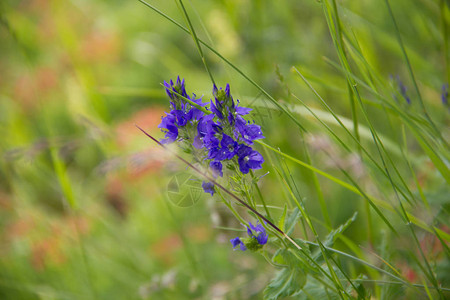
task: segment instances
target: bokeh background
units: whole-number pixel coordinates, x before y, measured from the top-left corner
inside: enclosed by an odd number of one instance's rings
[[[138,125],[159,138],[164,135],[156,128],[169,104],[161,83],[179,75],[186,79],[188,92],[211,98],[211,82],[190,36],[138,1],[98,0],[2,0],[0,4],[0,173],[0,299],[194,299],[203,295],[208,299],[260,299],[262,290],[276,270],[261,257],[246,252],[232,251],[229,239],[242,233],[223,228],[242,228],[217,199],[200,195],[196,203],[182,207],[172,204],[167,194],[169,182],[186,169],[142,134],[133,124]],[[285,0],[279,1],[258,0],[202,1],[184,1],[199,36],[246,73],[279,101],[292,101],[287,91],[292,91],[312,107],[318,107],[313,94],[291,70],[292,65],[299,67],[333,109],[342,116],[351,118],[345,78],[332,62],[338,62],[320,2]],[[302,145],[308,145],[314,165],[341,178],[336,160],[371,190],[378,191],[357,156],[340,150],[311,117],[297,115],[310,134],[303,136],[285,115],[267,108],[260,92],[217,57],[204,50],[216,80],[221,86],[230,83],[234,97],[253,108],[255,121],[261,124],[268,143],[300,158],[304,156]],[[437,124],[448,124],[448,108],[441,103],[441,86],[447,82],[439,0],[391,1],[428,109]],[[376,1],[344,1],[339,1],[343,22],[352,27],[372,66],[387,80],[401,79],[410,93],[412,86],[385,7]],[[357,196],[320,177],[321,187],[331,214],[332,226],[338,226],[363,207]],[[416,143],[409,148],[418,177],[432,201],[445,203],[448,193],[433,165],[422,156]],[[277,163],[287,165],[312,216],[323,223],[310,171],[278,159]],[[274,209],[274,215],[281,214],[285,197],[269,161],[259,175],[269,172],[261,181],[261,189]],[[372,246],[369,239],[365,219],[359,219],[346,235],[369,250]],[[393,132],[375,104],[367,109],[378,130],[389,139],[396,140],[399,133]],[[182,24],[184,19],[175,1],[149,0],[156,7]],[[405,258],[398,258],[397,267],[414,282],[416,274]],[[429,248],[429,255],[439,255],[439,242],[423,233],[420,237]],[[325,148],[333,153],[333,161],[319,150]],[[406,242],[391,240],[392,247]],[[448,137],[448,127],[443,126],[443,134]]]

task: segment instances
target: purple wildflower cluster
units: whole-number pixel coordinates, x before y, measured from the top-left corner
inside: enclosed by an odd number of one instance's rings
[[[193,152],[198,162],[207,165],[213,177],[223,177],[223,167],[225,163],[231,169],[238,169],[243,174],[247,174],[252,169],[260,169],[264,160],[261,154],[252,148],[254,140],[264,138],[260,126],[245,120],[243,116],[248,115],[251,109],[239,105],[239,99],[235,102],[230,92],[230,87],[228,83],[225,89],[213,87],[214,100],[210,101],[209,106],[194,94],[190,97],[186,92],[184,79],[178,78],[175,84],[172,80],[164,83],[167,94],[171,100],[170,104],[171,110],[163,119],[159,126],[165,134],[165,138],[161,142],[166,144],[178,141],[187,142],[185,150]],[[213,182],[203,182],[202,186],[204,191],[213,195],[215,191]],[[204,107],[206,111],[202,111],[199,107]],[[196,103],[196,107],[191,102]]]
[[[202,102],[201,98],[197,99],[195,93],[191,96],[188,95],[185,89],[185,82],[178,77],[175,84],[171,79],[169,83],[165,81],[164,83],[166,92],[170,99],[170,106],[171,110],[170,113],[166,113],[166,116],[162,118],[162,122],[158,126],[165,134],[165,139],[161,140],[164,145],[179,140],[189,139],[189,127],[195,126],[205,116],[204,112],[189,103],[184,99],[188,99],[202,107],[207,104]]]
[[[268,242],[268,236],[265,229],[262,225],[258,223],[254,226],[250,221],[249,223],[250,227],[246,226],[247,228],[247,234],[251,237],[246,239],[244,238],[242,239],[238,237],[230,240],[230,241],[235,251],[239,245],[240,250],[245,251],[248,247],[252,250],[256,250],[260,248]]]

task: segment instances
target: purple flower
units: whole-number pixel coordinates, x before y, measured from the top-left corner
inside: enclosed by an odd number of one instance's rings
[[[194,142],[194,146],[199,149],[204,147],[204,138],[210,131],[211,123],[213,123],[213,121],[214,115],[210,114],[211,115],[205,115],[200,118],[197,125],[197,129],[198,135],[195,137]],[[218,145],[218,140],[217,143]]]
[[[221,142],[221,147],[219,157],[218,159],[223,160],[227,160],[232,159],[235,155],[237,150],[238,144],[237,142],[233,140],[234,139],[224,133]]]
[[[249,169],[258,169],[262,168],[261,164],[265,161],[264,160],[261,154],[255,150],[243,144],[240,144],[237,149],[238,161],[240,169],[240,170],[243,174],[247,174],[249,171]]]
[[[225,94],[228,99],[230,96],[230,86],[231,85],[227,84],[225,90]]]
[[[177,80],[175,85],[172,79],[168,82],[164,81],[164,84],[167,95],[173,100],[176,100],[178,97],[177,93],[187,98],[187,94],[185,88],[185,83],[184,79],[180,81],[180,77],[178,75]],[[175,104],[174,108],[178,108]]]
[[[245,107],[241,107],[239,106],[239,102],[238,100],[238,104],[235,109],[237,115],[245,115],[249,114],[250,110],[251,111],[253,110],[250,108]]]
[[[199,135],[196,135],[194,139],[193,144],[195,148],[200,149],[204,146],[203,143],[203,137]]]
[[[406,93],[407,89],[406,87],[400,79],[399,75],[398,77],[397,75],[397,80],[399,89],[401,94],[404,98],[408,104],[411,104],[411,101],[409,97]]]
[[[265,138],[262,134],[261,127],[258,125],[254,124],[250,124],[246,126],[245,126],[242,133],[241,134],[243,138],[247,143],[251,144],[253,143],[252,141],[257,139],[261,139]]]
[[[223,107],[222,106],[220,102],[216,98],[216,104],[215,106],[212,100],[211,100],[210,104],[211,110],[219,119],[223,119],[224,117],[222,111],[221,111]]]
[[[259,249],[268,242],[268,235],[265,230],[265,229],[262,225],[258,223],[254,226],[250,221],[247,227],[247,232],[250,238],[244,238],[245,243],[238,237],[230,240],[234,250],[238,250],[235,248],[239,245],[241,250],[243,251],[247,250],[247,246],[250,250],[255,251]]]
[[[215,192],[214,184],[211,182],[202,182],[202,187],[205,193],[210,193],[212,197]]]
[[[246,121],[243,116],[248,114],[252,109],[239,106],[239,100],[235,103],[232,97],[229,84],[223,89],[214,85],[213,90],[214,99],[210,101],[211,114],[206,114],[194,104],[204,107],[208,104],[202,102],[202,98],[197,98],[195,94],[188,96],[185,87],[185,81],[178,77],[176,81],[164,82],[166,92],[171,100],[171,111],[164,116],[158,127],[165,133],[165,138],[160,141],[165,144],[177,141],[187,141],[195,148],[204,150],[198,151],[197,159],[206,159],[214,177],[223,176],[223,167],[222,162],[232,160],[236,155],[240,171],[245,175],[252,169],[260,169],[264,160],[261,154],[250,147],[254,140],[264,138],[260,126]],[[214,194],[214,185],[210,182],[201,184],[206,192]]]
[[[233,140],[229,135],[223,134],[222,139],[220,143],[220,148],[218,144],[213,147],[209,148],[208,158],[210,159],[214,159],[220,161],[232,159],[235,156],[238,144],[237,142]]]
[[[164,82],[166,92],[171,100],[171,109],[170,113],[166,113],[166,115],[159,126],[165,134],[165,139],[160,141],[165,144],[173,142],[179,137],[179,130],[190,124],[196,127],[204,116],[204,112],[193,106],[185,100],[187,99],[201,106],[207,105],[207,103],[203,103],[201,98],[197,98],[195,94],[188,96],[185,87],[185,82],[178,77],[175,85],[172,79],[170,82]],[[201,142],[198,138],[193,140],[194,146],[201,148]],[[183,132],[181,135],[186,136]],[[184,96],[182,98],[178,95]],[[190,126],[187,130],[190,130]],[[191,134],[187,134],[188,137]]]
[[[165,133],[165,138],[160,141],[164,144],[172,143],[173,142],[177,139],[178,135],[178,128],[176,125],[176,117],[170,113],[166,113],[166,116],[162,118],[162,119],[161,123],[157,126]]]
[[[208,158],[211,159],[215,159],[219,154],[219,149],[220,140],[219,140],[223,132],[223,128],[215,123],[211,121],[208,125],[206,134],[203,138],[203,142],[205,147],[209,150],[208,154]]]
[[[237,237],[235,238],[230,240],[231,243],[233,247],[233,250],[238,250],[235,248],[239,245],[240,246],[240,250],[244,251],[248,250],[247,249],[245,245],[240,239],[241,238]]]
[[[252,226],[254,225],[250,222],[249,223],[250,227],[247,227],[247,231],[248,235],[252,238],[255,238],[260,245],[262,245],[266,244],[268,240],[268,236],[266,232],[264,226],[263,228],[262,224],[257,223],[256,226]]]
[[[185,126],[186,125],[188,121],[188,117],[186,113],[184,111],[180,110],[173,110],[172,109],[171,114],[175,116],[176,120],[176,125],[179,127]]]
[[[209,149],[208,155],[208,159],[215,159],[219,154],[219,149],[220,151],[219,144],[220,142],[218,138],[213,135],[209,134],[203,138],[203,142],[206,148]]]
[[[210,166],[212,173],[213,177],[215,178],[219,177],[217,176],[223,177],[222,164],[221,162],[217,161],[212,161],[210,162]]]
[[[442,87],[442,89],[441,100],[444,105],[448,105],[448,98],[449,94],[448,92],[449,84],[444,84]]]
[[[262,134],[261,128],[259,125],[253,124],[247,124],[245,120],[241,117],[239,115],[236,119],[236,127],[237,131],[241,134],[242,139],[248,144],[252,145],[253,144],[253,140],[265,138]]]

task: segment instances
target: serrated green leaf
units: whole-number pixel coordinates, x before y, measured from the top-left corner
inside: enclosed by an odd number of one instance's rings
[[[357,212],[355,212],[350,219],[347,220],[344,224],[340,226],[336,229],[330,232],[326,237],[323,242],[322,242],[324,246],[328,247],[332,247],[335,241],[339,234],[340,234],[344,231],[355,221],[357,216]]]
[[[287,249],[280,249],[275,252],[273,260],[278,263],[281,264],[285,265],[290,268],[304,268],[304,265],[301,260],[301,257],[296,257],[294,253],[293,253]]]
[[[357,214],[357,212],[355,212],[350,219],[349,219],[343,224],[329,233],[322,242],[322,244],[326,247],[332,247],[337,237],[344,231],[355,221]],[[321,256],[323,252],[319,249],[317,249],[312,256],[314,260],[318,260]]]
[[[275,278],[271,280],[271,281],[264,291],[264,299],[271,300],[280,299],[278,298],[290,296],[300,291],[307,282],[307,276],[302,269],[296,268],[286,268],[280,271],[279,271]]]
[[[299,260],[300,260],[302,264],[302,268],[305,270],[308,270],[308,272],[318,273],[320,272],[317,266],[311,259],[311,255],[310,246],[301,239],[295,238],[294,241],[303,249],[301,250],[296,249],[292,248],[288,249],[289,253],[294,256]]]

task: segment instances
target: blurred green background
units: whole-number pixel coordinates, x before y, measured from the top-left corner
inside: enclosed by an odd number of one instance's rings
[[[220,229],[224,227],[242,228],[218,200],[203,196],[194,206],[178,207],[168,201],[167,186],[172,177],[186,169],[136,129],[135,123],[159,138],[163,134],[156,128],[169,104],[160,83],[180,75],[186,79],[188,92],[209,98],[212,86],[191,37],[138,1],[72,0],[3,0],[0,4],[0,150],[0,299],[195,299],[204,294],[206,299],[260,299],[262,290],[275,271],[263,258],[249,253],[231,250],[229,239],[243,233]],[[201,1],[193,0],[185,3],[199,36],[246,73],[279,101],[292,102],[287,91],[293,92],[312,107],[319,107],[312,93],[289,68],[297,65],[337,113],[351,119],[345,76],[328,61],[338,62],[320,2],[314,1],[282,0],[278,1],[260,0]],[[299,121],[311,132],[304,138],[286,116],[266,108],[260,92],[217,57],[204,50],[216,80],[222,86],[229,82],[234,96],[253,109],[255,121],[262,125],[267,143],[300,158],[304,157],[302,144],[306,143],[311,151],[312,164],[342,179],[334,160],[318,151],[324,147],[365,186],[382,195],[358,158],[339,149],[315,120],[298,114]],[[428,109],[436,123],[448,125],[448,110],[440,101],[441,86],[448,81],[439,0],[404,0],[391,3]],[[338,1],[343,23],[351,27],[370,63],[387,81],[398,76],[408,88],[413,104],[405,109],[414,109],[416,99],[385,7],[376,1]],[[324,179],[319,177],[334,228],[344,222],[357,210],[364,209],[359,197]],[[411,143],[410,151],[419,180],[432,201],[445,203],[448,193],[433,165],[424,157],[416,144]],[[310,172],[295,165],[288,166],[311,215],[323,222]],[[277,177],[267,159],[260,174],[271,172],[261,180],[261,188],[271,206],[283,207],[284,200]],[[368,238],[364,216],[346,233],[355,243],[371,249],[370,241],[383,239],[381,231]],[[398,132],[392,131],[370,96],[363,94],[369,104],[368,111],[376,127],[387,139],[398,140]],[[184,18],[174,1],[148,1],[184,25]],[[398,259],[397,267],[414,281],[415,272],[405,259]],[[406,241],[391,240],[388,244],[393,248]],[[444,125],[441,133],[448,139],[450,129]],[[275,216],[283,211],[274,209]]]

